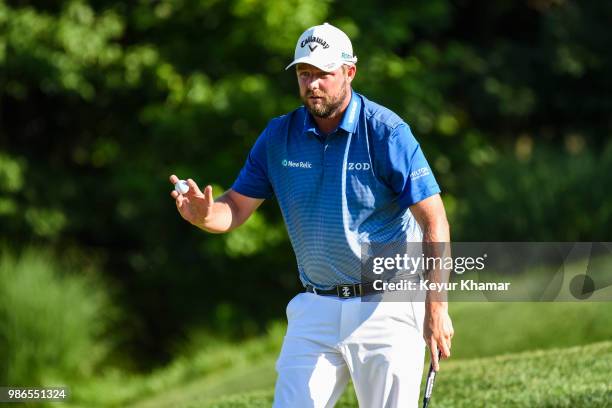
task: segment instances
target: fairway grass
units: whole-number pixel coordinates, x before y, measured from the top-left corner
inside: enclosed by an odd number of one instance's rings
[[[199,351],[176,359],[172,364],[147,375],[131,375],[124,373],[102,376],[86,383],[74,385],[73,399],[65,405],[72,408],[113,407],[147,408],[166,407],[202,407],[222,397],[231,399],[220,402],[221,406],[269,406],[275,378],[274,363],[280,349],[285,329],[283,322],[271,326],[267,335],[238,344],[202,344]],[[449,306],[455,329],[452,358],[444,363],[444,371],[478,363],[479,359],[491,357],[486,364],[492,364],[505,355],[523,356],[523,352],[538,350],[563,349],[591,344],[612,339],[612,307],[606,302],[568,303],[467,303],[455,302]],[[346,393],[338,407],[356,407],[352,389]],[[517,375],[510,369],[509,381],[528,375],[519,371]],[[486,395],[504,390],[499,391],[484,389],[478,395]],[[453,400],[452,405],[431,405],[435,406],[467,406]],[[440,375],[440,384],[447,380],[445,375]],[[248,403],[234,402],[231,398],[241,401],[246,399]],[[453,390],[447,397],[459,394]],[[439,398],[436,385],[435,400]],[[610,362],[610,354],[604,357]],[[470,380],[482,386],[482,382]]]
[[[544,351],[534,351],[501,356],[444,362],[437,380],[430,408],[519,407],[575,408],[580,407],[598,408],[612,407],[612,342],[608,341],[594,344],[563,349],[552,349]],[[184,408],[254,408],[271,406],[273,395],[272,388],[223,398],[211,403],[193,401],[182,406]],[[352,390],[348,388],[336,407],[340,408],[357,407],[356,399]]]

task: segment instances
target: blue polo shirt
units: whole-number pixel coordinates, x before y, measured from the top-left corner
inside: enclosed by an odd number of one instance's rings
[[[236,192],[254,198],[277,198],[296,257],[300,279],[304,285],[309,284],[319,289],[329,289],[338,284],[359,283],[361,279],[361,245],[369,243],[420,242],[423,234],[408,207],[441,191],[420,147],[407,124],[396,114],[353,91],[351,100],[337,129],[327,137],[319,131],[312,117],[303,106],[286,115],[271,120],[257,140],[232,188]]]

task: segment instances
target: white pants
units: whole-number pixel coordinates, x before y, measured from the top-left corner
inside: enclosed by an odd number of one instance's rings
[[[332,296],[323,296],[310,293],[299,293],[287,305],[288,328],[276,366],[278,377],[275,389],[274,408],[333,407],[341,395],[350,377],[353,382],[360,408],[407,407],[417,407],[424,361],[425,345],[422,335],[424,305],[423,301],[407,302],[362,302],[360,298],[342,299]]]

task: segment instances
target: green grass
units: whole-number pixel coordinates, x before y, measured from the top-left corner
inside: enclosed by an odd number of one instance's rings
[[[475,358],[540,349],[581,345],[612,339],[612,308],[608,302],[578,303],[566,302],[554,303],[451,303],[450,310],[456,334],[453,340],[453,358]]]
[[[612,406],[612,342],[608,341],[585,346],[519,353],[493,357],[464,360],[446,361],[437,379],[433,398],[430,406],[434,408],[513,407],[548,407],[552,408],[573,407],[588,407],[595,408]],[[178,408],[217,408],[268,407],[272,405],[273,389],[264,390],[221,398],[213,402],[207,403],[202,400],[194,400],[183,405],[173,405]],[[340,408],[357,407],[353,391],[349,389],[336,406]]]
[[[176,358],[171,364],[148,375],[131,375],[115,370],[106,372],[95,380],[77,384],[73,388],[72,400],[66,404],[71,407],[124,407],[130,404],[145,407],[172,406],[174,402],[208,394],[208,389],[212,389],[215,394],[220,391],[227,393],[251,389],[241,383],[238,387],[232,385],[233,379],[261,362],[269,363],[279,351],[284,334],[285,325],[278,323],[270,325],[267,335],[238,344],[203,344],[197,353]],[[266,375],[274,369],[266,366]],[[268,386],[267,381],[262,387]]]
[[[456,362],[473,361],[472,359],[527,351],[537,349],[561,348],[587,344],[612,338],[612,310],[607,303],[452,303],[451,309],[456,335],[454,339],[452,358],[443,364],[450,367]],[[272,398],[264,391],[272,388],[275,380],[274,364],[282,339],[282,326],[275,326],[268,336],[239,345],[216,347],[208,347],[205,351],[190,358],[180,359],[171,366],[147,377],[135,380],[124,379],[122,390],[126,395],[113,401],[116,406],[127,406],[126,402],[131,402],[133,408],[145,408],[163,406],[204,406],[223,395],[240,400],[245,392],[256,392],[255,402],[259,398]],[[99,384],[90,384],[90,390],[101,395],[112,395],[115,382],[108,380],[106,392],[100,393]],[[343,403],[350,404],[351,392],[347,392]]]
[[[112,337],[108,335],[108,327],[115,310],[100,282],[91,271],[66,270],[49,252],[34,248],[25,249],[17,256],[0,247],[0,384],[13,386],[60,385],[79,380],[90,376],[109,350]]]
[[[272,389],[276,378],[274,367],[276,356],[268,356],[265,360],[255,364],[237,367],[212,374],[184,384],[179,387],[157,395],[153,398],[146,399],[133,404],[129,408],[146,408],[191,406],[194,400],[200,405],[214,401],[220,395],[224,395]]]
[[[71,387],[72,397],[65,407],[118,407],[149,408],[165,406],[190,407],[270,406],[275,378],[274,363],[281,345],[285,328],[284,322],[272,324],[267,335],[238,344],[201,340],[167,366],[145,375],[134,375],[115,368],[96,373],[92,371],[104,353],[105,343],[100,339],[110,308],[104,292],[93,280],[71,273],[65,273],[43,252],[24,251],[18,259],[5,254],[0,259],[0,358],[0,378],[13,385],[21,383],[52,384],[58,381]],[[611,399],[610,380],[600,375],[604,368],[610,374],[610,343],[602,343],[603,350],[594,350],[590,344],[612,339],[612,310],[608,302],[498,303],[453,302],[450,307],[455,329],[452,359],[444,362],[444,370],[452,374],[452,379],[438,406],[547,406],[606,406],[601,398]],[[356,407],[355,397],[350,386],[337,407]],[[549,357],[558,352],[559,363]],[[472,393],[483,400],[470,401]],[[585,361],[575,358],[581,353],[585,354]],[[440,387],[449,380],[441,376]],[[600,356],[590,357],[595,351],[604,353]],[[490,373],[482,368],[490,366],[494,368]]]

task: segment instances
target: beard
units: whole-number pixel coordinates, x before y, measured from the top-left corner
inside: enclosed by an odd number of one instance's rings
[[[339,91],[336,95],[329,96],[312,92],[307,90],[301,98],[305,107],[313,116],[325,119],[333,117],[338,113],[341,106],[346,98],[348,91],[346,84],[346,79],[345,79]],[[309,99],[310,95],[322,98],[315,102]]]

